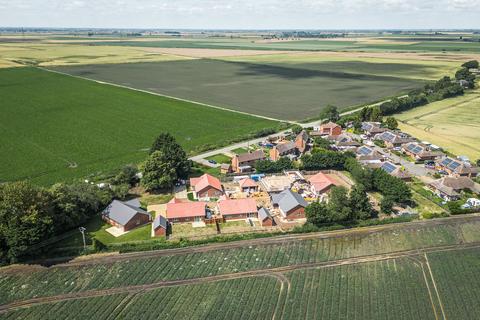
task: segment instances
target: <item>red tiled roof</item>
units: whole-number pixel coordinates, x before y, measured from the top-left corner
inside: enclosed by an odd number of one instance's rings
[[[239,183],[240,187],[245,188],[252,188],[257,187],[257,186],[256,182],[252,179],[248,178],[246,178],[239,181]]]
[[[323,129],[332,129],[337,127],[341,127],[339,125],[335,123],[330,121],[331,122],[325,123],[327,124],[322,124],[321,127]]]
[[[228,215],[241,214],[257,212],[257,208],[256,201],[251,198],[245,198],[247,199],[242,199],[222,200],[218,202],[218,207],[221,215]]]
[[[168,219],[176,218],[193,217],[205,217],[205,211],[207,204],[206,202],[181,202],[179,203],[167,203],[166,214]]]
[[[309,180],[310,184],[314,187],[317,192],[320,192],[328,187],[333,185],[337,185],[337,184],[333,179],[329,177],[325,174],[321,172],[309,178]]]
[[[208,174],[205,174],[198,178],[191,178],[190,180],[190,184],[194,189],[196,193],[200,192],[206,188],[208,187],[212,187],[220,191],[223,191],[221,183],[219,179]]]
[[[187,199],[180,199],[173,197],[175,198],[173,198],[167,203],[182,203],[189,202],[189,200]]]

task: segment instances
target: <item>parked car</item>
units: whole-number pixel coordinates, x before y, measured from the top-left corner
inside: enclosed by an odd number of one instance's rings
[[[213,164],[217,164],[218,163],[214,160],[208,160],[209,163]]]

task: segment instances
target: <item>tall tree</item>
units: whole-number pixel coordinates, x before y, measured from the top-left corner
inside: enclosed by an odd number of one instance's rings
[[[167,133],[161,133],[155,140],[150,150],[150,155],[157,151],[161,151],[168,162],[170,162],[174,166],[177,177],[181,179],[185,179],[187,178],[191,168],[191,163],[188,159],[186,153],[181,146],[177,143],[175,139],[171,134]]]
[[[321,226],[323,224],[331,222],[331,215],[329,210],[325,204],[323,203],[315,202],[308,205],[305,209],[305,213],[307,220],[307,222],[311,223],[317,226]]]
[[[392,130],[396,130],[398,128],[398,124],[397,120],[393,117],[387,117],[385,121],[385,125],[388,126],[386,127]]]
[[[162,151],[155,151],[149,156],[145,162],[142,167],[142,177],[141,184],[149,191],[154,191],[173,187],[174,183],[178,178],[176,170],[176,165],[169,156]]]
[[[338,113],[337,107],[331,105],[327,105],[320,115],[320,117],[322,120],[326,119],[329,121],[335,122],[339,120],[340,116],[339,111]]]
[[[2,252],[0,252],[0,262],[16,262],[21,255],[25,253],[30,245],[37,243],[52,234],[52,222],[53,208],[49,194],[42,189],[33,186],[26,182],[16,182],[14,183],[9,183],[0,186],[0,243]]]
[[[126,165],[128,166],[123,167],[119,173],[112,179],[112,183],[115,185],[128,185],[132,187],[136,185],[139,181],[137,174],[138,171],[136,167],[131,165]]]
[[[351,208],[347,205],[349,204],[348,191],[346,188],[341,186],[342,187],[332,187],[330,192],[329,199],[327,207],[332,217],[332,221],[339,222],[349,220],[352,213]]]
[[[350,192],[349,201],[349,205],[352,211],[352,218],[356,220],[364,220],[372,217],[373,209],[369,200],[365,187],[361,184],[357,184],[352,187]]]

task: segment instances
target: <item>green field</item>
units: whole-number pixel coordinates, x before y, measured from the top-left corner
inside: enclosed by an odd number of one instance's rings
[[[0,319],[32,319],[39,315],[47,319],[66,319],[73,314],[81,314],[97,319],[129,318],[154,319],[160,314],[167,319],[246,319],[270,319],[274,316],[280,319],[441,319],[445,313],[447,319],[472,319],[472,315],[478,314],[478,297],[475,292],[480,286],[480,280],[474,275],[480,264],[479,234],[480,222],[477,216],[468,218],[433,221],[426,223],[379,227],[357,231],[342,231],[322,236],[311,235],[303,239],[289,239],[273,238],[244,244],[240,243],[225,244],[224,247],[182,251],[159,252],[100,258],[51,267],[30,266],[6,267],[0,271]],[[29,301],[36,298],[23,307],[6,305],[13,302]],[[4,307],[9,312],[1,313]]]
[[[85,177],[92,174],[108,172],[128,163],[136,163],[144,159],[153,140],[159,133],[166,131],[171,132],[188,152],[195,152],[208,145],[212,146],[225,144],[266,127],[276,127],[278,123],[245,115],[215,109],[195,104],[157,96],[70,77],[32,68],[12,68],[0,70],[1,119],[0,124],[0,182],[27,179],[43,184]]]
[[[396,119],[400,120],[399,128],[421,140],[425,140],[440,146],[448,151],[458,155],[468,155],[472,161],[480,158],[480,118],[476,115],[480,114],[480,90],[467,92],[464,96],[443,100],[396,115]]]
[[[79,76],[126,86],[254,114],[285,120],[300,120],[311,117],[317,117],[323,108],[330,104],[343,108],[375,101],[394,95],[401,94],[411,89],[421,87],[425,81],[408,77],[404,78],[405,74],[417,74],[419,79],[426,73],[426,79],[430,79],[431,67],[412,63],[378,63],[362,61],[323,61],[286,64],[282,62],[276,64],[274,56],[270,62],[253,63],[246,61],[228,61],[205,59],[151,63],[93,65],[56,67],[55,70]]]

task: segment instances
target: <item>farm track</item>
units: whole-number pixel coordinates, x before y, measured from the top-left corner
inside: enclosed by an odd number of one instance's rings
[[[133,259],[138,259],[180,255],[192,253],[203,253],[218,250],[244,248],[242,247],[251,246],[281,244],[285,242],[314,239],[322,239],[335,238],[353,235],[366,235],[382,231],[396,230],[406,228],[414,228],[418,227],[447,225],[480,221],[480,215],[472,214],[473,215],[456,216],[432,220],[410,222],[352,229],[314,233],[279,236],[248,240],[244,240],[226,243],[212,244],[182,248],[127,253],[97,257],[94,256],[79,260],[55,265],[50,268],[64,268],[89,265],[104,263],[111,263],[119,261],[125,261]],[[42,263],[47,265],[66,260],[63,258],[62,260],[48,259],[50,260],[37,261],[34,263]],[[9,272],[15,272],[16,266],[5,268]],[[18,268],[18,271],[25,272],[25,269],[30,267],[23,266]],[[43,268],[40,266],[30,266],[32,269],[37,268]]]
[[[280,292],[279,300],[288,298],[289,289],[289,280],[283,273],[304,269],[321,268],[327,268],[396,259],[403,258],[412,258],[436,252],[445,252],[465,249],[480,248],[480,242],[474,243],[432,247],[381,254],[369,255],[356,257],[322,262],[298,264],[272,268],[219,275],[188,279],[165,281],[142,285],[136,285],[100,290],[91,290],[46,297],[42,297],[13,302],[8,304],[0,305],[0,314],[16,309],[30,307],[41,304],[59,302],[87,298],[111,295],[125,293],[129,293],[133,296],[138,293],[145,292],[167,287],[202,284],[206,283],[253,277],[259,277],[272,276],[278,279],[282,285],[282,289]],[[284,298],[282,293],[285,292],[285,285],[287,288]]]

